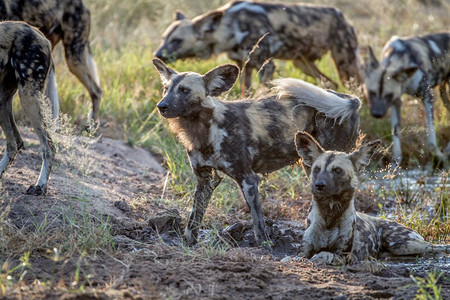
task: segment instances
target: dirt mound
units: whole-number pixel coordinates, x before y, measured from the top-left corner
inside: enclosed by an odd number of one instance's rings
[[[295,258],[304,229],[303,225],[289,220],[266,220],[275,251],[270,254],[255,246],[250,223],[246,220],[236,222],[224,228],[216,235],[205,229],[199,244],[191,248],[183,247],[180,237],[187,213],[187,207],[172,207],[162,199],[162,187],[166,172],[148,152],[138,147],[131,147],[120,141],[104,138],[96,139],[58,136],[57,141],[58,152],[46,196],[29,196],[24,191],[37,179],[40,163],[39,144],[29,129],[21,128],[26,145],[2,179],[0,190],[0,204],[2,208],[0,232],[0,257],[4,263],[0,272],[0,286],[8,298],[75,299],[124,299],[172,298],[183,299],[203,298],[218,299],[290,299],[294,298],[327,299],[376,299],[385,298],[408,299],[413,297],[417,289],[410,277],[416,269],[406,264],[394,265],[372,262],[350,267],[317,267],[305,260]],[[443,267],[444,275],[439,280],[443,295],[450,295],[449,268]],[[442,259],[430,264],[426,271],[449,263]]]

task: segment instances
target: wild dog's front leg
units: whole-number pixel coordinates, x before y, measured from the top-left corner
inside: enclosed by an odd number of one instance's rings
[[[391,114],[390,112],[391,119],[392,133],[393,145],[392,170],[396,170],[400,166],[402,159],[402,154],[400,137],[401,133],[401,117],[400,110],[401,104],[398,100],[391,108]]]
[[[220,183],[222,178],[217,174],[216,170],[209,167],[199,167],[194,170],[197,180],[197,184],[194,196],[193,206],[190,214],[188,223],[184,233],[184,240],[187,245],[192,245],[197,242],[198,232],[201,225],[204,214],[207,207],[212,194],[214,190]]]
[[[260,245],[265,241],[269,241],[269,238],[265,232],[265,228],[263,214],[261,204],[259,200],[258,185],[259,180],[257,175],[253,173],[253,174],[244,175],[242,178],[236,179],[241,189],[246,202],[249,208],[251,215],[255,237],[257,244]]]
[[[321,251],[313,256],[313,257],[309,260],[315,264],[338,265],[342,265],[346,262],[345,261],[342,256],[338,254],[325,251]]]
[[[427,145],[430,149],[433,154],[437,156],[440,160],[444,160],[444,156],[437,146],[437,141],[434,123],[433,101],[434,102],[433,92],[430,88],[426,93],[423,99],[424,101],[425,109],[427,120],[427,127],[428,131],[427,138]]]
[[[260,82],[265,85],[269,84],[269,82],[273,79],[273,75],[275,71],[275,65],[271,59],[267,59],[262,65],[258,71],[259,73]]]

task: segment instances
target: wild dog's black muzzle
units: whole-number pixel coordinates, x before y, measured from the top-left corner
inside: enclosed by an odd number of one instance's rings
[[[162,101],[158,103],[157,106],[157,107],[160,112],[161,113],[163,114],[164,113],[168,110],[169,106],[168,104],[163,101]]]
[[[324,191],[325,187],[326,189],[326,184],[325,180],[321,179],[320,179],[318,180],[314,183],[314,185],[316,190],[319,191]]]

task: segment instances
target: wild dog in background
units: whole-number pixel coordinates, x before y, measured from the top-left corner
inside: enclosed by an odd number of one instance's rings
[[[0,20],[17,20],[24,21],[40,29],[50,41],[53,49],[61,40],[64,46],[66,61],[70,71],[78,78],[89,92],[92,102],[92,108],[91,117],[93,121],[97,122],[102,92],[96,64],[92,56],[89,43],[90,23],[90,13],[81,0],[0,0]]]
[[[275,68],[273,58],[290,60],[306,74],[329,84],[336,88],[337,84],[319,70],[314,62],[330,51],[342,81],[347,84],[352,77],[358,82],[362,81],[359,71],[360,65],[358,53],[358,43],[354,28],[347,22],[341,12],[337,8],[299,4],[265,3],[246,1],[234,1],[220,8],[206,13],[190,20],[177,11],[175,19],[162,36],[163,41],[155,52],[155,56],[165,61],[194,57],[205,59],[224,52],[242,68],[250,56],[244,70],[245,88],[250,88],[252,70],[257,69],[262,83],[268,83],[272,78]]]
[[[379,63],[370,48],[368,60],[365,65],[365,92],[369,100],[371,115],[378,118],[385,116],[389,108],[391,108],[391,119],[393,134],[393,155],[392,159],[395,166],[400,165],[402,157],[400,138],[400,124],[401,116],[400,111],[402,94],[407,94],[421,98],[425,106],[428,130],[427,143],[432,153],[445,162],[445,157],[438,148],[434,124],[433,102],[435,98],[433,88],[440,84],[441,97],[448,111],[450,111],[450,103],[447,88],[450,84],[450,33],[438,33],[418,37],[402,38],[395,36],[390,39],[384,47],[381,55],[382,59]]]
[[[164,86],[163,97],[157,106],[161,115],[169,120],[171,131],[175,133],[186,149],[197,181],[193,205],[184,236],[187,245],[195,243],[205,210],[213,192],[222,179],[216,171],[223,172],[232,178],[239,186],[251,213],[255,237],[258,244],[268,240],[265,230],[262,210],[258,194],[259,173],[268,173],[295,163],[299,158],[294,145],[294,135],[299,130],[305,130],[311,133],[329,149],[350,150],[354,145],[359,133],[359,116],[357,112],[361,104],[358,98],[326,91],[300,80],[292,79],[281,79],[274,82],[277,93],[256,101],[246,100],[227,102],[215,98],[231,88],[239,75],[239,68],[233,65],[220,66],[203,75],[191,72],[179,73],[169,68],[159,58],[152,61],[160,74]]]
[[[58,115],[58,102],[55,77],[51,53],[52,51],[51,45],[44,35],[36,29],[23,22],[0,22],[0,80],[1,84],[0,97],[0,125],[6,137],[6,151],[0,162],[0,178],[8,167],[24,144],[14,120],[12,108],[12,99],[18,89],[21,104],[38,137],[43,148],[43,162],[39,178],[36,184],[27,189],[27,194],[40,195],[46,193],[48,180],[55,152],[51,137],[49,133],[40,102],[46,91],[50,99],[54,118]]]
[[[354,204],[354,194],[359,185],[357,175],[360,170],[369,163],[370,158],[381,141],[374,141],[364,145],[350,154],[336,151],[325,151],[315,139],[309,133],[300,132],[295,135],[295,142],[298,153],[303,159],[303,163],[311,167],[310,186],[313,196],[312,208],[307,219],[308,227],[304,235],[301,255],[308,258],[317,263],[340,264],[346,261],[350,263],[367,259],[371,257],[378,258],[381,254],[386,253],[393,255],[418,255],[431,252],[441,252],[450,253],[450,245],[433,245],[427,242],[416,232],[396,222],[367,215],[362,213],[356,212]],[[349,254],[345,258],[343,254]]]

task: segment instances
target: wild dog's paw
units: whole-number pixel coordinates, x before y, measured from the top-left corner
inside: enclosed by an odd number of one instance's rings
[[[30,195],[40,196],[41,195],[45,195],[46,193],[46,187],[44,186],[36,185],[32,185],[27,189],[26,193]]]
[[[344,263],[343,259],[338,255],[336,255],[332,253],[324,251],[321,252],[315,255],[309,260],[315,264],[319,264],[336,265],[343,265]]]
[[[184,232],[183,241],[186,246],[192,246],[196,244],[197,242],[197,238],[195,234],[193,234],[193,233],[190,229],[186,228]]]

